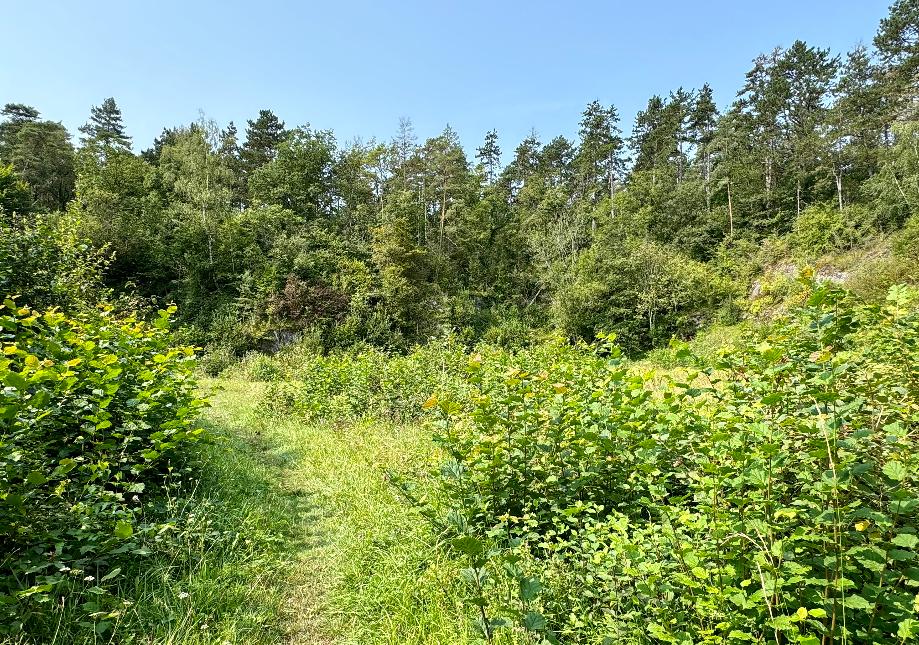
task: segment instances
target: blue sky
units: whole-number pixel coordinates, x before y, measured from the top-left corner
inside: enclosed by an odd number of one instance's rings
[[[260,1],[123,1],[21,0],[4,7],[0,35],[7,56],[0,70],[0,101],[34,104],[46,118],[62,121],[74,134],[92,106],[113,95],[121,107],[136,150],[147,148],[163,126],[189,123],[202,111],[222,125],[233,119],[241,130],[260,108],[271,108],[290,126],[309,123],[316,128],[332,128],[343,143],[357,136],[390,140],[402,116],[411,118],[420,139],[437,134],[449,123],[471,151],[489,129],[497,128],[506,156],[533,127],[545,141],[560,133],[574,138],[581,110],[592,98],[618,106],[627,133],[635,114],[652,94],[710,83],[721,106],[730,103],[755,55],[800,38],[842,54],[861,41],[869,45],[880,19],[887,14],[888,0],[652,1],[426,1],[382,2],[342,0],[332,2]]]

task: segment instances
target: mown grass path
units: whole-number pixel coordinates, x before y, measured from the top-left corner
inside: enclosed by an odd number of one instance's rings
[[[216,432],[235,439],[226,444],[251,453],[246,461],[274,486],[253,491],[253,503],[278,505],[261,516],[279,519],[276,527],[267,527],[282,536],[281,561],[272,565],[284,574],[253,581],[272,587],[264,596],[277,602],[279,636],[265,635],[267,642],[372,644],[459,643],[469,642],[466,614],[460,601],[455,565],[441,555],[423,518],[400,499],[388,478],[389,471],[424,473],[434,458],[434,449],[424,428],[371,421],[343,424],[327,422],[310,423],[296,418],[277,419],[261,414],[257,404],[265,385],[241,380],[220,379],[211,383],[216,386],[205,421]]]

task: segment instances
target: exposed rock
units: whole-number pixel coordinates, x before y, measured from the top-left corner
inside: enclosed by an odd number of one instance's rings
[[[819,282],[830,282],[841,285],[847,282],[851,274],[850,272],[835,269],[831,266],[826,266],[816,270],[815,279]]]
[[[301,333],[287,330],[274,330],[269,336],[262,339],[260,343],[260,350],[267,353],[273,354],[278,352],[282,349],[299,341],[301,337]]]

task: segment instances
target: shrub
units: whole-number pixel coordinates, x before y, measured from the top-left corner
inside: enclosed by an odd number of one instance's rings
[[[916,608],[919,580],[919,450],[919,292],[895,286],[883,305],[865,304],[844,291],[814,286],[805,304],[762,336],[744,340],[711,367],[704,366],[662,383],[630,370],[614,346],[585,351],[556,345],[512,356],[474,356],[467,365],[468,396],[436,401],[438,437],[449,457],[442,470],[442,500],[430,510],[469,565],[462,576],[474,597],[483,637],[505,627],[539,634],[553,642],[602,643],[618,642],[721,643],[748,642],[910,642],[919,635]]]
[[[593,341],[602,330],[615,331],[624,350],[630,353],[649,349],[667,342],[674,336],[692,336],[709,317],[726,294],[725,284],[706,265],[686,257],[672,248],[649,241],[627,240],[616,247],[602,252],[591,249],[579,257],[569,283],[561,290],[554,305],[554,315],[559,328],[570,337]]]
[[[34,214],[26,219],[22,217],[14,218],[0,217],[0,294],[15,296],[35,307],[63,306],[69,308],[85,308],[105,299],[108,294],[102,285],[102,275],[107,265],[104,253],[93,248],[77,234],[79,222],[70,214]]]
[[[188,446],[203,439],[202,431],[194,426],[194,417],[204,402],[195,395],[193,350],[186,347],[172,347],[168,319],[174,308],[162,312],[152,325],[105,310],[68,317],[54,310],[41,313],[6,300],[0,308],[0,340],[2,344],[0,404],[0,542],[4,556],[0,563],[0,632],[15,632],[43,619],[42,605],[86,583],[83,579],[96,581],[88,591],[99,610],[107,582],[119,574],[119,563],[143,554],[142,540],[157,529],[145,515],[148,499],[155,498],[166,473],[182,458]]]

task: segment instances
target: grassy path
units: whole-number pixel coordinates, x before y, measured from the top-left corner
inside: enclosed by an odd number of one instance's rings
[[[423,428],[370,422],[342,425],[304,423],[296,419],[278,420],[258,415],[257,404],[263,384],[221,379],[206,418],[212,429],[232,439],[223,452],[232,461],[232,450],[245,450],[247,468],[260,470],[259,477],[275,485],[252,490],[249,500],[262,518],[274,518],[276,527],[262,527],[283,537],[274,568],[285,573],[255,582],[267,586],[265,598],[273,598],[279,613],[277,634],[265,633],[266,642],[375,644],[468,643],[465,614],[459,599],[455,566],[438,554],[425,522],[397,497],[387,477],[387,471],[421,471],[432,457],[433,446]]]

